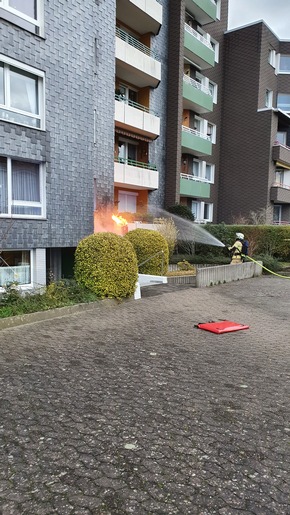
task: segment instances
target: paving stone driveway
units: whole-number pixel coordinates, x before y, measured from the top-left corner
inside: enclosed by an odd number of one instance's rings
[[[1,433],[0,486],[0,515],[67,515],[137,515],[290,514],[290,282],[273,276],[246,280],[204,289],[169,285],[144,290],[142,300],[117,303],[106,300],[92,310],[52,320],[0,331],[0,429]],[[250,325],[250,329],[217,336],[193,327],[199,322],[227,319]]]

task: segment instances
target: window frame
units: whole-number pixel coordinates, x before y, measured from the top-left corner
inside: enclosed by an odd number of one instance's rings
[[[7,213],[0,213],[0,218],[27,219],[35,219],[37,220],[46,218],[46,176],[45,163],[40,163],[38,162],[25,160],[17,158],[12,159],[12,158],[3,156],[6,160],[7,184]],[[39,168],[39,189],[40,201],[38,202],[19,200],[13,200],[12,181],[12,162],[18,161],[25,163],[37,164]],[[37,215],[25,214],[16,214],[12,212],[12,208],[16,206],[31,207],[41,207],[41,214]]]
[[[0,0],[0,8],[14,16],[13,17],[13,23],[17,24],[19,18],[19,25],[26,30],[42,37],[44,36],[44,4],[43,0],[36,0],[36,11],[37,15],[36,19],[29,16],[15,8],[11,7],[9,4],[9,0]],[[35,32],[29,29],[26,25],[24,27],[21,23],[21,19],[25,22],[34,26],[35,28]]]
[[[139,193],[130,191],[123,190],[118,190],[118,212],[127,212],[136,213],[137,211],[137,203]],[[127,204],[127,198],[129,197],[133,199],[134,197],[135,199],[135,211],[121,210],[119,208],[120,198],[121,196],[126,197],[126,207],[128,207]]]
[[[212,222],[213,218],[213,203],[203,202],[205,201],[192,200],[191,209],[192,212],[195,217],[195,222],[198,223],[203,223]],[[209,213],[209,218],[204,218],[205,205],[209,206],[208,207]],[[194,205],[196,208],[196,213],[195,215],[194,209]]]
[[[270,108],[274,107],[273,106],[273,91],[267,88],[266,90],[265,97],[265,107]]]
[[[268,63],[274,68],[276,68],[276,53],[275,49],[271,49],[270,47],[268,54]]]
[[[277,95],[277,108],[280,109],[285,112],[288,113],[290,112],[290,97],[290,93],[284,93],[278,92]],[[279,95],[281,98],[281,96],[285,97],[289,97],[289,109],[287,110],[286,110],[281,107],[279,107]]]
[[[279,74],[290,74],[290,54],[279,54],[278,71]],[[282,57],[287,57],[289,60],[289,69],[287,70],[281,70],[280,68],[281,62],[281,58],[284,58]]]
[[[33,251],[30,249],[21,249],[17,250],[13,249],[2,249],[3,252],[7,252],[11,253],[16,252],[28,252],[29,254],[30,278],[30,283],[19,283],[18,287],[22,289],[31,288],[33,285],[33,279],[34,268]],[[2,292],[5,290],[5,286],[1,286],[1,283],[0,286],[0,292]],[[15,265],[15,267],[20,266],[22,265]],[[16,279],[15,282],[19,282]],[[16,276],[16,271],[15,274]]]
[[[32,119],[39,120],[41,126],[35,127],[34,125],[23,123],[18,120],[10,120],[9,118],[5,118],[0,115],[0,119],[4,121],[38,130],[45,130],[45,74],[43,71],[30,66],[10,58],[0,53],[0,62],[3,63],[3,72],[4,77],[3,81],[4,91],[4,104],[0,104],[0,108],[9,113],[10,112],[25,116]],[[37,97],[39,115],[33,114],[10,106],[10,77],[11,67],[16,68],[21,74],[21,71],[31,74],[37,79]]]

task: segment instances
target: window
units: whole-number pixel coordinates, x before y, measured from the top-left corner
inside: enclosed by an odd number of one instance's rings
[[[120,93],[121,99],[125,101],[130,105],[134,105],[133,106],[138,102],[138,94],[137,90],[135,90],[126,85],[122,84],[121,83],[118,89]]]
[[[211,142],[214,144],[216,143],[216,127],[215,125],[208,122],[207,125],[207,136],[209,136]]]
[[[192,172],[193,176],[198,177],[200,176],[200,163],[201,165],[200,161],[196,160],[193,160],[192,163]]]
[[[209,203],[202,203],[204,204],[203,209],[203,220],[211,222],[212,221],[213,209],[213,204]]]
[[[274,205],[273,212],[273,223],[276,224],[280,224],[280,223],[282,219],[282,206],[280,205]]]
[[[279,73],[290,73],[290,55],[280,55],[279,64]]]
[[[0,12],[1,16],[11,22],[16,24],[29,31],[39,35],[43,35],[43,0],[0,0]]]
[[[3,287],[8,284],[16,282],[21,285],[26,285],[31,284],[31,251],[26,250],[10,251],[12,250],[6,251],[2,250],[4,251],[0,251],[0,287]]]
[[[213,101],[216,105],[217,101],[217,84],[211,81],[209,81],[208,85],[210,92],[210,93],[213,98]]]
[[[271,66],[275,68],[276,66],[276,53],[274,49],[270,49],[269,52],[268,57],[268,61]]]
[[[219,43],[215,40],[211,38],[210,41],[213,51],[214,49],[215,57],[215,62],[218,63],[219,61]]]
[[[128,162],[130,165],[132,161],[135,162],[137,161],[137,153],[138,143],[133,142],[124,138],[119,138],[118,147],[118,158],[119,162],[124,163]]]
[[[217,7],[216,16],[219,21],[221,18],[221,0],[214,0],[215,4],[216,2]]]
[[[265,100],[265,106],[269,108],[271,108],[273,104],[273,91],[267,89],[266,91]]]
[[[211,203],[207,203],[200,201],[192,201],[192,205],[191,210],[194,216],[197,223],[200,223],[211,222],[213,217],[213,204]]]
[[[11,216],[19,218],[37,218],[45,216],[44,175],[43,166],[37,163],[19,161],[8,158],[0,157],[0,216]]]
[[[287,112],[290,112],[290,94],[288,94],[278,93],[277,100],[277,108]]]
[[[284,170],[277,169],[275,172],[275,183],[281,185],[281,187],[284,183]]]
[[[278,131],[276,135],[276,141],[281,144],[284,145],[286,145],[286,140],[287,136],[286,132]]]
[[[118,193],[118,212],[123,213],[127,212],[136,213],[137,211],[137,198],[138,194],[134,192],[120,191]]]
[[[44,73],[40,71],[8,58],[0,54],[0,118],[7,121],[36,128],[44,129]]]
[[[205,170],[205,179],[208,181],[212,183],[214,183],[214,179],[215,165],[210,164],[206,163]]]
[[[198,159],[193,159],[192,164],[192,175],[196,177],[197,177],[205,182],[209,182],[213,183],[214,181],[214,177],[215,165],[209,164],[204,161],[196,160]]]

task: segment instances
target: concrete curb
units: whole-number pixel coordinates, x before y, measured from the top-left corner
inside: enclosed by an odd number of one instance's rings
[[[27,314],[9,317],[0,319],[0,330],[15,327],[21,325],[29,324],[46,320],[48,320],[68,315],[73,314],[87,310],[92,310],[97,307],[101,307],[102,304],[110,299],[106,299],[95,302],[75,305],[57,308],[45,311],[36,312]]]

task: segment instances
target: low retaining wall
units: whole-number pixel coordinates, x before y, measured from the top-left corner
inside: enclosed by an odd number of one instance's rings
[[[196,277],[192,275],[184,275],[182,276],[167,276],[168,285],[169,284],[190,284],[194,286],[196,285]]]
[[[262,267],[257,264],[253,262],[247,262],[242,264],[232,265],[226,265],[216,266],[210,267],[198,268],[196,272],[196,287],[204,287],[219,284],[255,277],[262,275]]]

